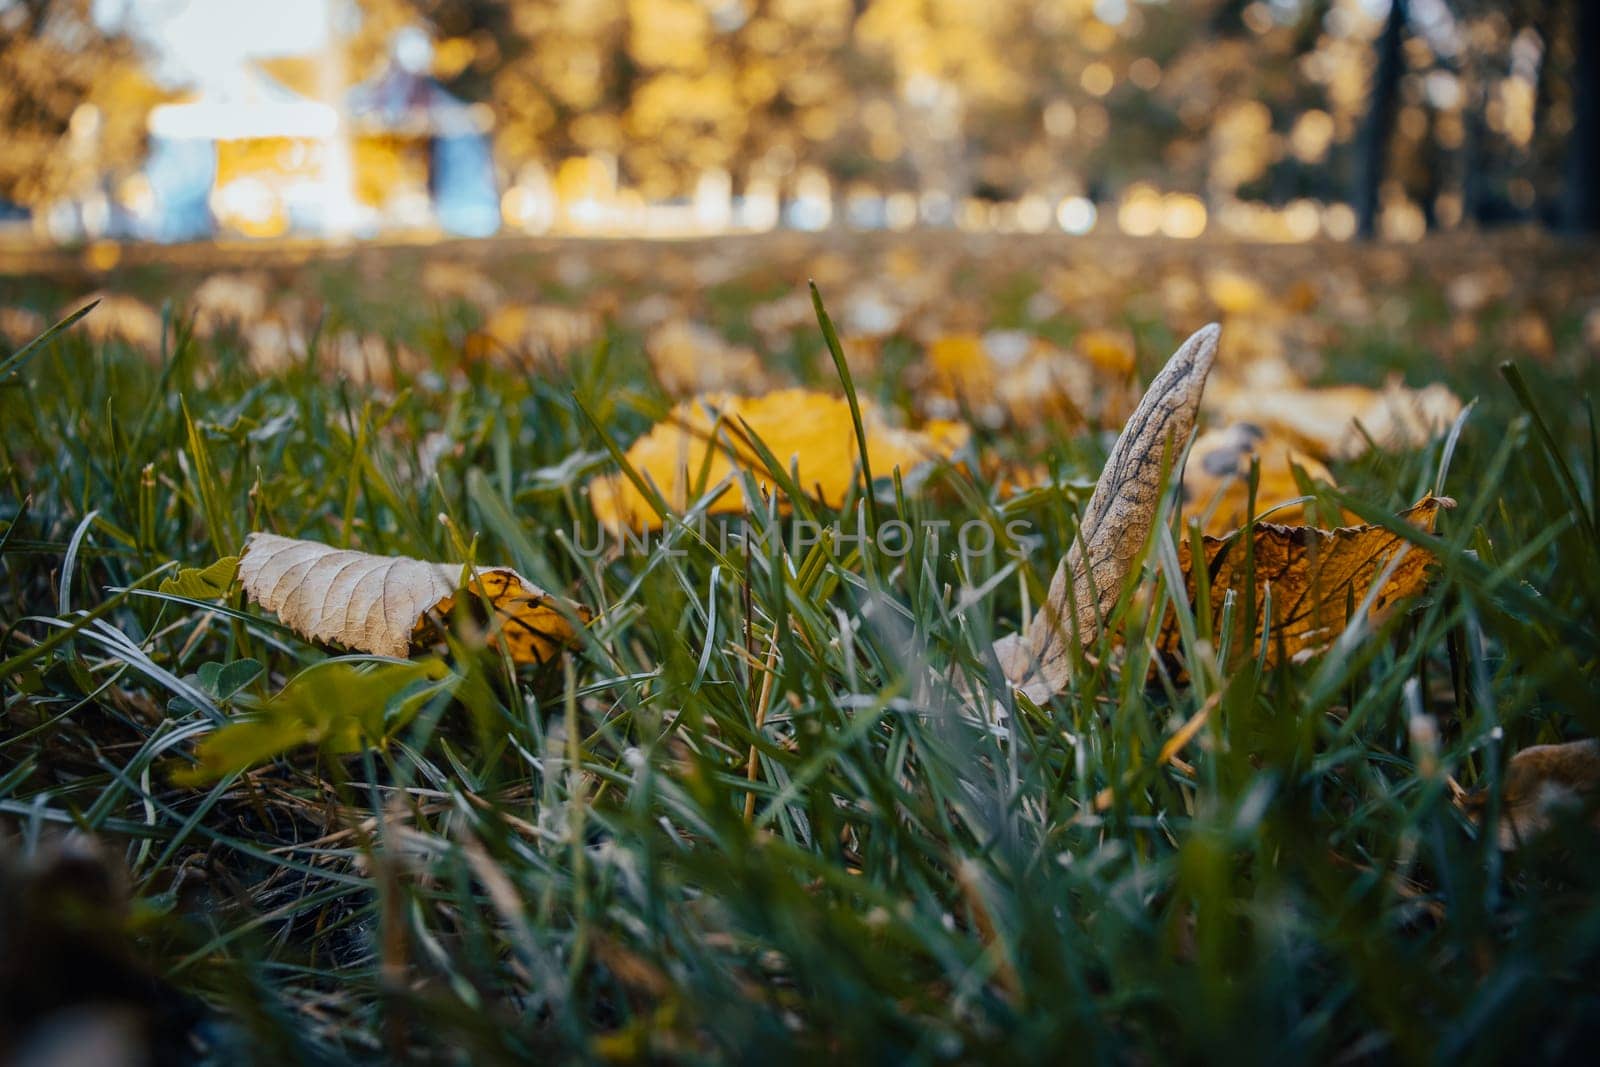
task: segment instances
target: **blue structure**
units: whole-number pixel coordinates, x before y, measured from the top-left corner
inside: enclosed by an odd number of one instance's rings
[[[155,210],[141,237],[162,242],[178,242],[204,239],[213,235],[215,224],[209,204],[209,197],[216,175],[216,156],[214,143],[208,140],[152,137],[145,171],[154,198]]]
[[[431,76],[414,73],[396,61],[378,77],[353,89],[346,106],[355,133],[424,137],[428,140],[429,188],[437,221],[446,234],[477,237],[494,234],[500,227],[500,203],[486,109],[469,105],[452,96]]]

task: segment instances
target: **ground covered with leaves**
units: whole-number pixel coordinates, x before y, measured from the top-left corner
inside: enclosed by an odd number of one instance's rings
[[[513,244],[233,259],[188,249],[90,277],[65,257],[0,288],[0,1054],[81,1034],[114,1005],[112,1031],[177,1059],[524,1061],[532,1056],[713,1061],[788,1054],[895,1060],[1266,1058],[1483,1061],[1578,1058],[1600,1025],[1600,872],[1592,748],[1537,749],[1600,733],[1600,449],[1592,403],[1600,328],[1593,250],[1512,238],[1372,249],[912,235],[848,240],[790,236],[682,244]],[[1127,572],[1048,686],[1020,693],[996,646],[1034,621],[1119,431],[1182,338],[1212,319],[1223,332],[1193,440],[1145,451],[1158,489]],[[1309,614],[1281,614],[1332,570],[1347,542],[1366,552]],[[87,316],[26,347],[94,297]]]

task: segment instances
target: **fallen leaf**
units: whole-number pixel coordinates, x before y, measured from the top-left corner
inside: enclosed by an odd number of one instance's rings
[[[770,477],[743,439],[741,422],[769,448],[779,463],[798,470],[798,482],[828,506],[840,506],[856,479],[859,456],[848,404],[844,398],[804,389],[787,389],[752,398],[728,394],[711,394],[676,405],[668,417],[636,441],[626,452],[627,463],[653,483],[673,510],[687,510],[692,489],[705,471],[704,487],[714,487],[737,468],[751,472],[763,492],[771,491]],[[875,405],[863,397],[860,407],[873,476],[886,479],[896,467],[906,473],[928,462],[949,458],[969,440],[968,428],[956,422],[934,421],[915,431],[890,426]],[[625,475],[596,476],[589,484],[590,501],[598,521],[612,528],[650,528],[661,521],[648,501]],[[738,513],[760,503],[746,499],[743,485],[738,480],[707,508],[708,513]]]
[[[466,359],[491,363],[514,362],[529,369],[544,369],[559,365],[573,352],[593,345],[601,334],[601,324],[596,316],[586,311],[556,306],[505,305],[492,313],[482,328],[468,336],[464,350]]]
[[[881,372],[883,338],[864,334],[842,334],[839,338],[842,351],[856,381],[869,381]],[[815,355],[816,374],[821,378],[831,378],[838,374],[829,349],[824,346]]]
[[[1250,656],[1260,647],[1269,596],[1271,612],[1267,636],[1267,661],[1317,652],[1331,643],[1347,626],[1352,608],[1360,609],[1377,582],[1381,581],[1367,608],[1369,620],[1378,624],[1400,603],[1420,592],[1427,582],[1434,556],[1383,525],[1360,525],[1332,529],[1259,523],[1235,536],[1202,538],[1213,616],[1213,633],[1220,633],[1226,592],[1235,591],[1233,649]],[[1417,529],[1431,533],[1438,511],[1455,506],[1449,498],[1428,496],[1399,516]],[[1257,614],[1253,621],[1244,618],[1247,544],[1253,549],[1254,602]],[[1191,605],[1197,597],[1197,578],[1187,543],[1178,551]],[[1169,613],[1159,641],[1164,652],[1176,653],[1180,645],[1176,616]]]
[[[752,327],[762,338],[769,348],[775,348],[787,342],[792,334],[804,329],[816,327],[815,311],[808,292],[797,289],[775,300],[757,305],[751,309],[749,320]]]
[[[415,647],[432,643],[441,619],[448,616],[463,585],[463,567],[338,549],[325,544],[257,532],[250,535],[238,566],[238,577],[248,595],[302,636],[378,655],[404,657]],[[508,568],[475,568],[466,584],[472,594],[487,598],[495,613],[488,639],[519,663],[541,663],[575,641],[575,632],[553,597]],[[588,610],[568,602],[568,611],[587,622]]]
[[[1274,435],[1292,440],[1314,455],[1330,459],[1352,459],[1366,452],[1372,442],[1385,449],[1420,448],[1445,432],[1462,411],[1462,402],[1445,386],[1436,383],[1414,391],[1392,378],[1381,391],[1359,386],[1265,389],[1252,386],[1217,389],[1213,405],[1226,421],[1247,421]]]
[[[4,344],[9,354],[9,350],[21,347],[45,332],[49,325],[44,316],[33,310],[21,307],[0,306],[0,344]]]
[[[985,351],[981,335],[974,333],[956,333],[937,337],[926,349],[924,367],[924,387],[948,398],[963,398],[971,402],[983,403],[989,399],[994,385],[993,368]]]
[[[208,277],[194,289],[187,302],[187,310],[192,314],[195,334],[208,338],[223,329],[238,329],[262,319],[267,311],[269,282],[266,276],[258,273],[217,273]]]
[[[242,330],[242,338],[246,348],[249,365],[252,372],[263,377],[271,377],[285,373],[300,360],[304,359],[310,342],[304,331],[274,316],[251,324]]]
[[[1600,739],[1585,739],[1561,744],[1535,745],[1517,752],[1508,763],[1503,780],[1502,808],[1497,829],[1497,839],[1500,849],[1510,851],[1528,843],[1549,829],[1565,812],[1580,813],[1600,789]],[[1487,794],[1481,791],[1466,797],[1464,805],[1480,825],[1485,813]],[[1595,820],[1600,826],[1600,813]]]
[[[1185,516],[1200,516],[1205,534],[1222,535],[1240,527],[1249,517],[1249,477],[1252,461],[1259,463],[1255,513],[1262,516],[1270,510],[1273,521],[1289,524],[1305,517],[1305,504],[1285,504],[1304,495],[1295,473],[1296,466],[1311,480],[1336,485],[1329,469],[1315,459],[1293,448],[1288,442],[1268,436],[1253,423],[1243,422],[1202,433],[1191,447],[1183,475],[1182,492]]]
[[[1528,309],[1504,325],[1504,331],[1509,347],[1529,354],[1541,360],[1548,360],[1554,355],[1556,346],[1548,321],[1536,310]]]
[[[1247,315],[1262,309],[1269,301],[1269,296],[1264,288],[1258,281],[1236,271],[1218,267],[1207,274],[1205,280],[1205,293],[1221,312],[1227,315]]]
[[[944,418],[966,411],[990,427],[1048,425],[1057,429],[1083,424],[1090,416],[1102,419],[1119,416],[1127,410],[1126,372],[1106,372],[1087,357],[1062,350],[1021,330],[1007,330],[984,333],[960,332],[939,336],[928,346],[924,361],[910,369],[909,382],[918,394],[923,412]]]
[[[493,308],[501,302],[500,288],[493,280],[475,266],[456,261],[439,259],[426,262],[422,267],[418,282],[423,293],[434,300],[445,301],[455,300],[483,309]]]
[[[1118,378],[1131,374],[1135,364],[1135,348],[1131,337],[1126,332],[1103,329],[1089,329],[1078,335],[1073,342],[1074,349],[1103,373]]]
[[[709,392],[723,391],[756,393],[766,388],[768,379],[758,355],[748,347],[729,344],[721,336],[702,324],[675,319],[658,327],[648,335],[645,345],[647,355],[664,391],[673,396],[687,396]]]
[[[1072,641],[1084,647],[1097,639],[1100,619],[1113,608],[1154,521],[1160,498],[1163,454],[1170,446],[1174,457],[1192,431],[1206,380],[1216,354],[1220,328],[1213,323],[1196,332],[1179,348],[1153,381],[1120,435],[1081,517],[1078,535],[1055,572],[1047,599],[1024,634],[1005,637],[995,643],[994,651],[1007,681],[1037,704],[1064,690],[1072,667]]]
[[[428,366],[427,359],[410,346],[398,343],[378,334],[341,331],[322,341],[317,347],[319,369],[328,377],[362,386],[371,386],[386,390],[393,389],[398,377],[412,378]]]
[[[131,347],[145,350],[147,354],[158,356],[164,329],[161,314],[136,297],[121,293],[103,291],[90,294],[65,306],[58,317],[63,317],[92,301],[99,301],[93,312],[84,318],[81,328],[96,345],[118,340]]]

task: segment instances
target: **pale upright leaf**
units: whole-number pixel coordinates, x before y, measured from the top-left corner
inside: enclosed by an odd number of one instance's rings
[[[1096,639],[1100,619],[1113,608],[1155,518],[1160,497],[1162,457],[1169,441],[1174,462],[1193,428],[1205,382],[1216,354],[1220,328],[1213,323],[1199,330],[1182,345],[1152,383],[1118,439],[1082,516],[1079,534],[1054,575],[1047,600],[1025,634],[996,641],[995,652],[1008,681],[1037,703],[1063,690],[1070,674],[1073,642],[1084,646]]]

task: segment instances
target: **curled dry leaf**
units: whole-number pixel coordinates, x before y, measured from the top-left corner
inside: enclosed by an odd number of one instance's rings
[[[737,468],[751,472],[764,492],[770,480],[749,442],[745,427],[763,442],[785,469],[798,469],[798,484],[830,506],[840,506],[856,479],[859,458],[848,403],[844,398],[804,389],[786,389],[755,398],[714,393],[676,406],[668,417],[635,442],[625,454],[629,465],[654,484],[670,507],[684,511],[692,501],[696,485],[713,488]],[[915,431],[890,426],[876,407],[863,397],[860,407],[873,476],[887,478],[896,467],[907,473],[929,461],[949,458],[968,441],[969,431],[963,424],[936,420]],[[619,474],[598,476],[588,486],[595,517],[610,528],[647,528],[660,522],[653,508],[628,477]],[[711,513],[738,513],[759,502],[746,500],[742,483],[736,482],[706,509]]]
[[[1563,812],[1580,813],[1600,789],[1600,739],[1585,739],[1561,744],[1537,745],[1521,750],[1510,760],[1504,775],[1502,808],[1497,829],[1499,848],[1509,851],[1529,842],[1550,828]],[[1463,803],[1476,822],[1484,819],[1487,796],[1481,791],[1467,797]],[[1600,826],[1600,814],[1596,814],[1596,823]]]
[[[378,655],[404,657],[436,635],[440,620],[449,615],[463,586],[462,566],[343,550],[316,542],[256,532],[250,536],[238,565],[238,577],[248,595],[304,637]],[[495,611],[488,639],[518,663],[544,663],[575,640],[574,630],[551,596],[508,568],[476,568],[466,585],[470,594],[485,598]],[[567,601],[567,611],[586,622],[590,617],[588,610]]]
[[[1025,634],[1002,638],[993,648],[1008,682],[1038,704],[1064,689],[1073,663],[1072,644],[1090,645],[1099,633],[1099,620],[1114,607],[1133,564],[1146,539],[1157,512],[1162,485],[1162,458],[1170,443],[1173,459],[1192,431],[1208,373],[1215,358],[1220,330],[1214,323],[1196,332],[1178,349],[1152,383],[1118,439],[1083,513],[1078,536],[1054,575],[1046,604],[1039,610]]]
[[[1423,590],[1435,557],[1384,525],[1361,525],[1331,529],[1258,523],[1249,530],[1227,538],[1204,537],[1203,546],[1213,614],[1213,633],[1220,633],[1226,592],[1236,592],[1232,649],[1249,656],[1259,647],[1269,601],[1271,612],[1267,635],[1267,661],[1316,652],[1331,643],[1349,624],[1351,611],[1366,605],[1369,621],[1379,623],[1400,603]],[[1455,506],[1451,498],[1428,496],[1399,516],[1424,532],[1431,532],[1439,510]],[[1197,576],[1187,543],[1178,551],[1191,605],[1197,597]],[[1161,631],[1161,650],[1174,653],[1180,648],[1176,616],[1169,614]],[[1253,573],[1256,616],[1247,635],[1243,606],[1248,584],[1247,573]]]

